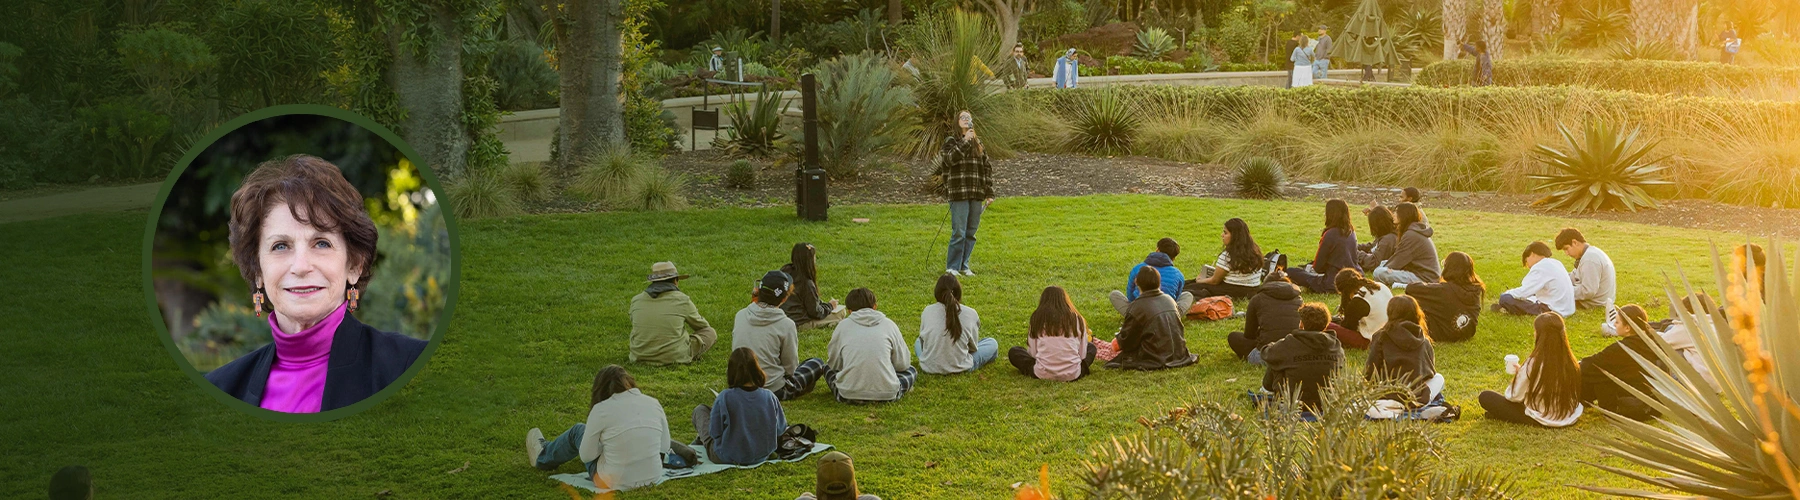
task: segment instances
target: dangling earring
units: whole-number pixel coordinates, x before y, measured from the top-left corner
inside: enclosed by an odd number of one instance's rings
[[[356,288],[354,284],[348,284],[346,295],[348,302],[348,310],[352,312],[356,311],[359,307],[360,291]]]
[[[263,305],[266,297],[260,288],[253,294],[253,310],[256,316],[261,319],[264,315]]]

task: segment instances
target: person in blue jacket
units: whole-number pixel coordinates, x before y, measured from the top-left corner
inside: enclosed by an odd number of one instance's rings
[[[1136,300],[1140,293],[1134,283],[1141,269],[1151,267],[1158,270],[1160,278],[1160,288],[1165,294],[1176,298],[1178,308],[1185,313],[1192,305],[1196,297],[1191,293],[1183,290],[1186,280],[1181,271],[1172,262],[1181,252],[1180,245],[1174,239],[1165,237],[1157,242],[1157,251],[1151,253],[1141,262],[1133,266],[1128,276],[1126,291],[1113,290],[1109,295],[1109,299],[1116,311],[1123,315],[1132,300]]]

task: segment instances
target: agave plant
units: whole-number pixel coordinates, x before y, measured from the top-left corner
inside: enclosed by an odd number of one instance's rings
[[[1536,149],[1537,156],[1556,171],[1549,174],[1528,174],[1527,178],[1542,182],[1534,189],[1547,192],[1546,196],[1538,200],[1534,204],[1581,212],[1603,210],[1657,208],[1658,202],[1644,190],[1645,186],[1672,185],[1657,174],[1665,168],[1644,158],[1658,145],[1654,141],[1646,142],[1639,139],[1639,128],[1623,131],[1613,125],[1590,123],[1585,129],[1585,135],[1579,140],[1567,126],[1558,125],[1567,146],[1564,150],[1541,144]]]
[[[1622,38],[1628,33],[1630,18],[1627,9],[1612,7],[1598,7],[1596,8],[1583,8],[1572,21],[1575,28],[1572,41],[1580,45],[1589,47],[1603,45]]]
[[[780,121],[791,103],[781,98],[780,93],[765,89],[759,92],[754,103],[747,101],[738,101],[726,106],[724,111],[732,126],[727,130],[726,147],[733,155],[766,157],[772,154],[785,136],[780,130]]]
[[[1137,32],[1136,37],[1136,43],[1132,53],[1141,58],[1154,61],[1158,60],[1176,48],[1177,42],[1167,31],[1161,28],[1148,28]]]
[[[1129,154],[1142,122],[1140,115],[1115,91],[1103,90],[1076,105],[1071,122],[1071,129],[1065,144],[1066,149],[1079,153],[1099,155]]]
[[[1286,182],[1286,177],[1281,165],[1273,159],[1265,157],[1254,157],[1233,171],[1233,182],[1238,194],[1247,198],[1260,199],[1281,198],[1281,185]]]
[[[1739,252],[1727,268],[1714,248],[1713,259],[1717,285],[1724,293],[1725,307],[1690,313],[1680,308],[1673,308],[1692,335],[1718,390],[1656,334],[1637,332],[1652,343],[1656,359],[1676,370],[1664,371],[1638,353],[1630,354],[1647,372],[1653,394],[1646,394],[1621,383],[1633,395],[1661,414],[1658,424],[1641,423],[1601,409],[1626,437],[1603,437],[1598,449],[1650,470],[1646,472],[1596,464],[1590,465],[1652,486],[1696,496],[1718,498],[1800,498],[1800,409],[1800,366],[1792,354],[1800,349],[1800,305],[1793,285],[1800,282],[1800,273],[1788,278],[1781,245],[1771,245],[1766,268],[1760,276]],[[1666,494],[1635,489],[1580,486],[1591,492],[1646,498],[1677,498]],[[1679,299],[1675,283],[1664,286],[1671,303]]]

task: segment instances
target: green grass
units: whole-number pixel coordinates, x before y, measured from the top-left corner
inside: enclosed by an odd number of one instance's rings
[[[942,262],[946,209],[932,206],[837,206],[829,223],[798,222],[790,208],[531,216],[464,222],[461,237],[465,277],[452,325],[430,365],[401,392],[368,412],[327,424],[275,424],[225,409],[183,376],[154,334],[140,287],[142,214],[89,215],[0,225],[0,259],[35,264],[0,267],[10,298],[0,302],[0,419],[0,497],[40,496],[52,471],[78,462],[93,468],[101,497],[367,497],[388,489],[394,498],[563,498],[546,475],[523,464],[522,435],[531,426],[555,433],[584,418],[587,387],[600,366],[626,362],[627,304],[653,261],[672,260],[694,277],[683,286],[721,331],[721,348],[694,366],[631,368],[647,393],[662,400],[678,441],[694,437],[685,416],[722,384],[731,315],[746,302],[750,280],[784,263],[791,243],[807,240],[819,248],[822,284],[829,297],[866,285],[911,338]],[[1068,495],[1089,449],[1113,435],[1136,432],[1135,418],[1195,397],[1229,400],[1260,382],[1260,370],[1232,359],[1222,337],[1242,321],[1189,322],[1188,342],[1201,359],[1197,366],[1154,373],[1103,372],[1071,384],[1026,380],[1001,361],[969,376],[922,376],[915,392],[896,404],[843,406],[822,391],[786,405],[788,419],[817,427],[821,439],[855,456],[863,489],[890,498],[1004,498],[1012,483],[1031,480],[1042,462]],[[1266,250],[1278,248],[1304,259],[1316,241],[1321,204],[1128,196],[1002,199],[986,215],[972,267],[981,275],[965,280],[965,302],[983,313],[984,335],[999,337],[1003,348],[1023,343],[1027,318],[1043,285],[1068,287],[1096,331],[1111,332],[1120,322],[1103,298],[1160,236],[1174,236],[1188,247],[1177,263],[1191,271],[1215,255],[1220,222],[1231,215],[1246,219]],[[1504,384],[1501,356],[1527,353],[1531,340],[1526,320],[1487,315],[1473,342],[1439,345],[1437,366],[1449,379],[1449,398],[1466,409],[1463,421],[1439,427],[1450,442],[1450,464],[1507,471],[1532,499],[1583,496],[1564,484],[1627,484],[1576,461],[1622,464],[1583,446],[1614,430],[1593,414],[1574,429],[1546,430],[1484,420],[1473,396]],[[1666,270],[1707,270],[1706,244],[1742,241],[1728,234],[1616,223],[1446,210],[1430,211],[1440,251],[1470,251],[1495,296],[1523,276],[1516,257],[1526,241],[1549,238],[1564,225],[1580,227],[1618,263],[1621,303],[1653,300]],[[681,480],[627,494],[623,498],[790,498],[812,486],[812,460]],[[1597,333],[1598,314],[1586,311],[1573,319],[1572,341],[1578,354],[1591,354],[1609,343]],[[829,331],[802,332],[802,356],[822,356]]]

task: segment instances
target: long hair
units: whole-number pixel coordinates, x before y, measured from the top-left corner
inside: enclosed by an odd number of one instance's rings
[[[1045,336],[1078,338],[1084,335],[1085,321],[1073,304],[1065,289],[1059,286],[1049,286],[1041,293],[1038,306],[1030,318],[1028,335],[1032,338]]]
[[[596,374],[593,384],[591,395],[591,405],[596,405],[606,400],[615,394],[636,388],[635,379],[621,366],[615,364],[604,367]]]
[[[1536,408],[1550,418],[1555,419],[1566,417],[1575,411],[1580,405],[1581,375],[1579,366],[1567,340],[1566,329],[1563,317],[1553,311],[1538,315],[1534,323],[1535,335],[1535,345],[1530,358],[1531,368],[1529,378],[1526,382],[1527,392],[1524,401],[1528,408]]]
[[[1368,227],[1373,238],[1379,239],[1387,234],[1396,234],[1396,220],[1393,212],[1384,206],[1378,206],[1371,209],[1367,217]]]
[[[753,349],[746,347],[738,347],[731,352],[728,359],[727,378],[728,386],[752,391],[767,384],[767,378]]]
[[[1442,281],[1450,283],[1468,286],[1474,286],[1485,291],[1485,284],[1476,273],[1472,259],[1468,254],[1460,251],[1448,253],[1444,260],[1440,276]]]
[[[1397,232],[1402,234],[1406,231],[1411,228],[1413,224],[1426,221],[1422,212],[1416,204],[1410,203],[1400,203],[1396,208]]]
[[[1387,327],[1398,328],[1401,322],[1409,321],[1418,325],[1421,335],[1429,341],[1430,337],[1429,330],[1425,317],[1415,298],[1401,294],[1389,301],[1386,311],[1388,318]]]
[[[1638,331],[1647,332],[1653,332],[1648,322],[1648,318],[1647,311],[1637,304],[1629,304],[1619,308],[1619,316],[1627,321],[1627,328],[1619,329],[1618,334],[1621,336],[1631,336],[1636,335]]]
[[[971,127],[966,130],[973,131],[974,116],[972,112],[966,109],[959,111],[952,116],[952,126],[956,133],[955,138],[960,140],[965,129],[961,125],[961,115],[967,112],[970,116]],[[979,138],[979,133],[975,133],[974,141],[976,148],[976,154],[985,155],[984,145]]]
[[[1333,283],[1340,296],[1340,311],[1347,306],[1349,300],[1362,288],[1376,288],[1377,286],[1375,282],[1366,278],[1357,270],[1353,268],[1343,268],[1334,276]]]
[[[790,262],[794,270],[794,279],[797,284],[801,280],[816,283],[818,279],[816,268],[816,249],[808,243],[800,242],[793,246],[790,256]]]
[[[1224,228],[1230,235],[1230,240],[1225,246],[1224,251],[1228,257],[1229,271],[1241,274],[1253,273],[1264,267],[1262,252],[1252,236],[1246,222],[1239,218],[1232,218],[1225,222]]]
[[[960,319],[962,288],[956,276],[945,272],[937,280],[934,291],[935,300],[944,306],[946,317],[945,326],[953,342],[960,341],[963,331]]]
[[[1345,234],[1354,234],[1354,229],[1350,216],[1348,205],[1343,199],[1332,198],[1326,202],[1326,212],[1325,225],[1326,229],[1336,228]]]

